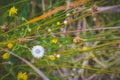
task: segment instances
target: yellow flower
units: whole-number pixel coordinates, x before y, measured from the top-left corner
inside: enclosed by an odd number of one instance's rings
[[[51,55],[50,56],[50,60],[55,60],[55,56]]]
[[[7,53],[4,53],[2,56],[2,59],[7,59],[11,56]]]
[[[52,39],[52,43],[57,43],[58,41],[58,39]]]
[[[82,51],[84,51],[88,50],[88,47],[84,46],[82,49]]]
[[[17,10],[18,11],[15,7],[14,5],[11,9],[10,7],[9,14],[9,16],[14,16],[12,15],[17,14]]]
[[[26,72],[22,73],[23,72],[19,72],[17,76],[17,80],[28,80],[28,74],[27,76]]]
[[[13,46],[13,44],[12,43],[8,43],[7,47],[10,48],[14,47]]]
[[[57,25],[60,25],[62,23],[58,22],[57,21]]]
[[[92,59],[96,58],[96,57],[93,53],[91,56]]]

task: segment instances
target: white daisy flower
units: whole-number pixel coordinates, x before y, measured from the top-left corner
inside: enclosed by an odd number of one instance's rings
[[[33,50],[31,51],[33,56],[36,58],[40,58],[44,56],[44,52],[45,52],[43,47],[41,46],[35,46],[31,49]]]

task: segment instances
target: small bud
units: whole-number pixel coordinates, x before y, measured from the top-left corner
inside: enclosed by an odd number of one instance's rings
[[[67,13],[66,16],[70,16],[70,13]]]
[[[67,24],[69,22],[66,20],[64,20],[64,24]]]
[[[59,58],[60,58],[60,54],[57,54],[56,57]]]
[[[88,50],[88,47],[84,46],[82,49],[82,51],[84,51]]]
[[[75,43],[79,42],[80,40],[83,41],[87,41],[85,39],[81,38],[78,36],[74,38],[73,41]]]
[[[57,22],[58,27],[61,23],[59,22]]]
[[[52,59],[52,61],[56,59],[54,55],[50,55],[49,57],[51,61]]]
[[[20,44],[24,42],[24,39],[20,38],[18,39],[18,43],[20,43]]]
[[[97,12],[98,10],[98,6],[96,5],[95,4],[92,8],[92,12]]]
[[[93,20],[94,21],[98,20],[94,17]]]
[[[91,56],[92,59],[96,58],[96,57],[93,53]]]
[[[2,25],[1,28],[2,32],[5,32],[7,29],[6,25]]]

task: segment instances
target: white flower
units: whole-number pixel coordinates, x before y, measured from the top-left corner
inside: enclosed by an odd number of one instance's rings
[[[94,21],[98,20],[94,17],[93,20]]]
[[[59,58],[60,58],[60,54],[57,54],[56,57]]]
[[[10,61],[6,62],[9,64],[12,64],[12,62]]]
[[[51,29],[48,29],[48,32],[51,32]]]
[[[64,20],[64,24],[67,24],[69,22],[66,20]]]
[[[70,13],[67,13],[66,16],[70,16]]]
[[[40,58],[44,56],[44,52],[45,52],[43,47],[41,46],[35,46],[31,49],[33,50],[31,51],[33,56],[36,58]]]

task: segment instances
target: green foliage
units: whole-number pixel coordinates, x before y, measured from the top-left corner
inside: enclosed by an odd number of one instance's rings
[[[84,4],[73,6],[76,5],[74,2],[79,2],[79,0],[41,0],[19,0],[21,1],[15,0],[0,0],[0,15],[1,13],[0,20],[1,18],[0,25],[0,53],[1,51],[0,58],[0,80],[17,80],[17,75],[21,72],[27,72],[28,78],[30,80],[39,80],[43,77],[34,69],[30,65],[32,65],[43,72],[44,75],[51,80],[65,80],[69,79],[74,80],[82,80],[92,78],[91,80],[95,80],[100,78],[104,80],[111,79],[111,75],[113,80],[120,79],[119,75],[120,73],[119,69],[120,63],[119,64],[120,58],[119,60],[120,52],[120,35],[119,31],[120,27],[120,18],[119,12],[111,12],[112,8],[106,12],[106,6],[116,6],[120,4],[120,0],[96,0],[90,1]],[[45,52],[43,56],[38,58],[33,55],[32,51],[34,47],[39,45],[43,47]],[[17,10],[17,14],[13,9],[13,15],[9,17],[10,10],[14,6]],[[4,53],[10,53],[10,57],[8,59],[4,59],[8,56],[4,56],[3,57]],[[14,46],[11,48],[7,45],[11,43]],[[99,12],[99,8],[103,7],[103,11]],[[49,57],[52,55],[55,59],[53,60]],[[83,50],[83,47],[86,47],[87,50]],[[29,62],[33,64],[29,65]],[[26,59],[28,62],[25,62]]]

